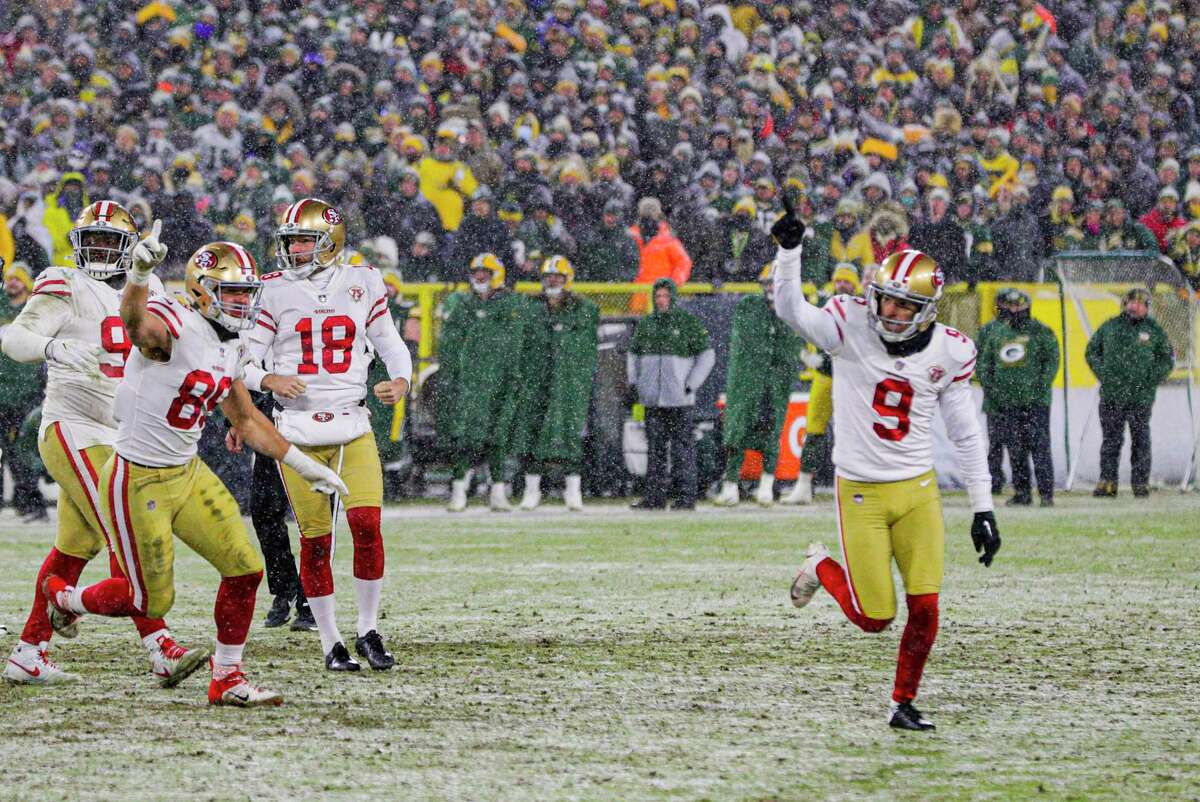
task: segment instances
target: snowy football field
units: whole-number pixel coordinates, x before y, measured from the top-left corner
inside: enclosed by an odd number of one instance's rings
[[[566,516],[552,506],[533,514],[445,513],[433,505],[393,508],[384,514],[388,559],[382,631],[400,663],[393,672],[334,675],[324,671],[316,634],[260,628],[269,600],[264,581],[247,651],[247,673],[288,697],[282,709],[209,709],[204,671],[170,692],[151,682],[132,624],[89,617],[77,641],[57,641],[53,656],[85,681],[52,689],[0,687],[0,799],[362,799],[445,800],[1198,799],[1200,783],[1200,496],[1160,492],[1140,503],[1125,493],[1113,503],[1063,495],[1054,510],[998,508],[1004,546],[991,570],[976,564],[968,533],[970,517],[962,494],[947,499],[948,545],[941,627],[918,704],[939,725],[936,734],[895,733],[884,722],[902,619],[880,637],[858,633],[823,592],[803,612],[792,609],[786,592],[805,545],[816,538],[837,550],[829,499],[815,509],[645,514],[594,503],[584,515]],[[9,511],[0,514],[0,649],[10,651],[31,601],[33,577],[54,535],[51,525],[20,526]],[[177,551],[177,602],[168,619],[181,642],[210,641],[216,574],[182,545]],[[343,634],[353,638],[354,621],[347,536],[336,558]],[[99,579],[108,566],[98,559],[83,578]]]

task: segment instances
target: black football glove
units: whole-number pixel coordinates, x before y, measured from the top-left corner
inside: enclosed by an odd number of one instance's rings
[[[994,515],[991,511],[975,513],[971,531],[971,535],[976,553],[982,553],[978,561],[989,568],[994,557],[1001,547],[1001,540]]]
[[[793,205],[786,193],[783,198],[785,214],[774,223],[771,229],[771,234],[782,249],[789,250],[798,247],[802,242],[806,229],[805,225],[795,214]]]

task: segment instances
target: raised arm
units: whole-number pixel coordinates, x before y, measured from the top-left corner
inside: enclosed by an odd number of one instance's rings
[[[771,232],[779,246],[774,264],[773,281],[776,315],[796,332],[819,348],[831,354],[837,354],[842,348],[843,336],[838,323],[831,314],[808,303],[803,293],[801,274],[802,243],[805,230],[804,224],[796,217],[789,199],[785,193],[784,200],[786,212],[772,227]]]
[[[151,358],[163,360],[170,358],[172,346],[172,333],[166,321],[160,314],[152,313],[147,307],[150,279],[156,266],[164,260],[167,253],[167,247],[159,242],[161,220],[155,219],[150,235],[136,245],[132,257],[132,266],[127,275],[126,285],[122,293],[120,305],[120,316],[132,343]]]

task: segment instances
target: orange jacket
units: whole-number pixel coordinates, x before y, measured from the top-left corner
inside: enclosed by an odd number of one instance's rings
[[[660,221],[658,232],[647,242],[643,242],[638,225],[631,226],[629,230],[638,248],[640,258],[638,274],[635,278],[636,283],[652,284],[660,278],[670,278],[677,287],[686,283],[690,277],[693,262],[679,239],[673,235],[665,221]],[[635,295],[630,302],[630,311],[643,312],[648,308],[647,296]]]

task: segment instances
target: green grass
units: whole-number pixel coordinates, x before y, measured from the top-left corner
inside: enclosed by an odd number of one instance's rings
[[[269,599],[264,586],[246,657],[251,678],[287,694],[282,709],[245,711],[208,708],[200,675],[173,691],[160,690],[143,672],[143,651],[129,623],[89,617],[79,640],[56,643],[55,657],[85,681],[58,689],[0,688],[0,799],[372,799],[441,800],[1200,799],[1200,551],[1197,544],[1200,497],[1160,493],[1147,503],[1063,497],[1055,510],[998,511],[1004,547],[991,570],[977,564],[968,537],[969,514],[960,495],[947,502],[948,550],[941,627],[919,702],[940,729],[920,736],[890,731],[884,720],[900,626],[874,637],[857,632],[823,593],[803,612],[791,608],[786,591],[805,545],[815,538],[837,548],[830,504],[804,512],[775,510],[636,515],[617,507],[592,506],[586,514],[447,515],[434,507],[398,507],[384,520],[389,562],[382,628],[400,663],[392,673],[337,676],[324,672],[315,635],[259,628]],[[50,526],[19,527],[7,513],[0,523],[0,622],[9,626],[0,648],[11,649],[30,600],[33,576],[53,536]],[[169,619],[181,640],[209,642],[216,573],[185,548],[178,549],[178,599]],[[337,556],[342,631],[351,638],[354,626],[349,547]],[[84,579],[99,579],[105,567],[96,561]]]

